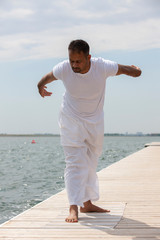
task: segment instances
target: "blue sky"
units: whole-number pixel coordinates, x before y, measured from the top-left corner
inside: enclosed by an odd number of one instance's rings
[[[58,122],[58,115],[64,89],[63,85],[61,81],[56,81],[47,86],[53,93],[52,97],[42,99],[38,93],[37,88],[37,83],[43,75],[51,71],[54,65],[60,61],[68,57],[67,48],[70,41],[74,39],[81,38],[85,40],[90,44],[92,56],[100,56],[117,62],[121,64],[131,65],[133,64],[139,66],[142,70],[142,76],[139,78],[128,77],[123,75],[107,79],[106,92],[106,96],[104,108],[105,114],[105,132],[132,133],[138,132],[149,133],[155,133],[160,132],[160,109],[159,105],[160,101],[160,82],[159,75],[160,53],[160,0],[87,0],[76,1],[78,0],[58,0],[60,1],[48,0],[44,1],[40,0],[34,1],[14,0],[0,0],[0,70],[1,74],[0,79],[1,86],[0,103],[1,114],[0,123],[0,133],[59,133]]]

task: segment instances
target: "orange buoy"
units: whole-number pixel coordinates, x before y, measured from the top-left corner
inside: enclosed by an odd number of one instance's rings
[[[32,142],[32,144],[36,143],[35,140],[32,140],[31,144]]]

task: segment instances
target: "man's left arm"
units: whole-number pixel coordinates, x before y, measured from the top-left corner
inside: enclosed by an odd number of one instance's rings
[[[116,75],[120,75],[123,74],[128,75],[134,77],[139,77],[141,74],[141,69],[139,67],[132,65],[131,66],[118,64],[118,70]]]

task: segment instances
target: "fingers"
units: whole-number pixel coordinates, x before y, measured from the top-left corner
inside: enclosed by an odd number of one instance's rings
[[[44,90],[44,96],[51,96],[52,94],[52,92],[47,92],[49,91]]]
[[[44,86],[40,88],[39,87],[39,92],[42,97],[44,98],[46,96],[51,96],[52,94],[52,92],[49,92],[44,89],[48,87]]]
[[[43,97],[47,96],[51,96],[52,94],[52,92],[49,92],[44,89],[42,92],[41,96]]]
[[[140,70],[140,68],[134,65],[132,65],[130,66],[136,69]]]
[[[139,77],[140,76],[142,72],[140,68],[136,66],[132,65],[130,66],[133,67],[135,70],[132,76],[135,77]]]

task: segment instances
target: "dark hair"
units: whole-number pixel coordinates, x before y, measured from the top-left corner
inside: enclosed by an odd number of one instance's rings
[[[88,43],[86,41],[79,39],[77,40],[75,40],[71,41],[68,47],[68,50],[71,50],[79,53],[82,52],[86,55],[90,54],[89,53],[90,48],[89,47]]]

